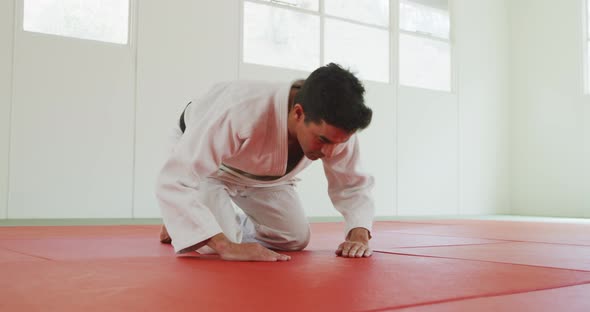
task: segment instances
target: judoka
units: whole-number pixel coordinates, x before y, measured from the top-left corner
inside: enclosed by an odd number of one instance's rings
[[[194,251],[219,254],[222,259],[240,261],[290,261],[290,256],[280,252],[303,250],[310,240],[310,228],[296,190],[297,174],[317,159],[321,159],[328,184],[328,193],[335,208],[343,215],[345,222],[343,241],[336,249],[336,255],[344,257],[369,257],[372,253],[369,244],[374,213],[374,206],[371,190],[374,183],[373,177],[361,170],[359,145],[356,133],[370,125],[373,111],[364,104],[364,86],[352,73],[336,64],[331,63],[312,72],[306,80],[285,84],[245,81],[226,82],[215,85],[203,96],[188,104],[175,125],[173,148],[157,179],[156,193],[161,209],[164,225],[159,236],[162,242],[171,242],[176,253]]]

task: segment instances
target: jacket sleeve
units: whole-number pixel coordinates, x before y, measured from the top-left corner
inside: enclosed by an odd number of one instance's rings
[[[163,220],[172,239],[172,243],[176,252],[179,253],[193,250],[195,245],[223,231],[211,211],[196,195],[203,180],[217,171],[222,161],[236,152],[243,141],[235,126],[236,121],[226,112],[216,112],[212,110],[203,111],[201,116],[190,121],[184,133],[179,139],[170,156],[161,170],[157,179],[156,194],[161,209]]]
[[[323,160],[323,164],[328,183],[328,192],[334,206],[343,216],[345,220],[345,237],[352,228],[360,227],[365,228],[371,232],[372,228],[374,213],[374,201],[371,193],[374,183],[374,177],[363,172],[360,162],[359,147],[357,136],[353,135],[347,143],[341,147],[336,147],[334,154],[330,157]]]

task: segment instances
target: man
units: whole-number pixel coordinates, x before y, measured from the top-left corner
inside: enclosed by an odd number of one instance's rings
[[[372,253],[369,244],[374,208],[370,192],[374,178],[361,172],[359,164],[359,150],[356,132],[370,125],[372,110],[364,105],[364,87],[353,74],[337,65],[332,63],[314,71],[306,80],[287,85],[243,81],[218,84],[198,100],[188,103],[176,128],[175,145],[158,178],[156,193],[161,207],[164,224],[161,235],[162,242],[171,241],[176,252],[181,253],[196,250],[201,253],[218,253],[223,260],[252,261],[286,261],[291,257],[278,252],[301,250],[309,243],[310,229],[295,188],[296,175],[315,160],[322,159],[329,186],[328,193],[336,209],[341,212],[345,220],[345,241],[337,247],[336,254],[343,257],[368,257]],[[243,213],[236,213],[232,201],[241,209]]]

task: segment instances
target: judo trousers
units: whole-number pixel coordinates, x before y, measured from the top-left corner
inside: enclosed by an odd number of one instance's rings
[[[306,247],[310,239],[310,228],[298,195],[293,184],[288,184],[266,187],[251,187],[234,184],[212,178],[209,178],[201,184],[198,193],[199,201],[207,206],[215,217],[223,232],[234,243],[257,242],[266,247],[285,251],[300,250]],[[199,252],[208,253],[211,249],[201,248]]]

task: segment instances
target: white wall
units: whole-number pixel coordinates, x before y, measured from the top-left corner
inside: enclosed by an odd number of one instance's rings
[[[6,218],[8,190],[8,179],[10,135],[10,114],[12,90],[12,65],[14,12],[13,1],[1,1],[0,6],[0,23],[0,58],[0,218]]]
[[[29,33],[11,29],[12,23],[2,23],[0,41],[10,42],[13,32],[16,36],[15,47],[14,78],[0,76],[0,88],[8,88],[14,83],[14,100],[10,103],[2,97],[2,110],[12,109],[9,218],[128,217],[158,217],[159,211],[153,194],[155,177],[166,156],[166,137],[184,104],[217,81],[239,78],[256,78],[283,80],[304,77],[306,73],[259,66],[240,64],[240,0],[208,1],[183,0],[168,4],[155,0],[135,1],[132,40],[129,47]],[[371,127],[360,134],[365,167],[376,176],[375,196],[378,216],[506,212],[508,199],[506,129],[508,102],[506,0],[454,0],[456,72],[456,93],[448,94],[411,88],[396,88],[395,74],[391,84],[366,82],[368,104],[376,111]],[[337,214],[329,202],[320,162],[301,175],[300,191],[309,216],[332,216]],[[0,66],[12,67],[10,50],[0,50]],[[395,31],[392,37],[392,73],[396,72],[397,48]],[[8,153],[8,143],[0,142],[0,152]],[[10,2],[1,5],[2,12],[11,12]],[[2,126],[0,133],[8,137],[8,127]]]
[[[590,137],[589,133],[590,109],[589,97],[583,94],[583,39],[585,27],[583,23],[583,0],[562,1],[558,3],[548,0],[520,0],[511,2],[512,37],[513,99],[513,140],[512,144],[513,170],[513,210],[514,214],[529,215],[578,217],[590,217],[589,154]]]
[[[582,157],[585,161],[581,164],[584,176],[582,193],[587,196],[583,196],[583,210],[579,216],[590,217],[590,197],[586,194],[590,194],[590,162],[586,160],[590,159],[590,103],[588,103],[588,99],[585,100],[586,104],[583,109],[584,122],[583,131],[582,137],[584,141],[583,146],[583,157]]]
[[[481,0],[454,0],[454,17],[456,41],[456,50],[458,87],[459,177],[459,193],[458,214],[510,214],[510,89],[511,78],[509,66],[510,62],[510,28],[508,0],[497,1]]]
[[[457,129],[458,107],[456,94],[422,90],[414,88],[401,87],[399,91],[399,98],[397,119],[398,125],[398,164],[398,194],[397,199],[399,215],[441,215],[458,213],[458,140]]]
[[[135,73],[133,45],[125,46],[24,32],[20,26],[15,32],[14,65],[10,163],[10,191],[7,218],[131,217],[133,154],[134,89]]]
[[[138,55],[137,105],[136,110],[137,121],[136,134],[134,217],[158,217],[160,213],[154,194],[155,178],[167,155],[167,138],[181,111],[189,101],[207,90],[214,82],[237,79],[239,55],[239,20],[238,1],[231,0],[203,1],[184,0],[171,3],[155,0],[143,1],[139,2]]]
[[[395,143],[397,122],[395,118],[397,109],[395,99],[397,91],[394,87],[398,78],[394,76],[391,85],[387,85],[375,83],[365,83],[367,93],[365,98],[367,103],[373,110],[374,114],[370,127],[364,130],[359,134],[360,146],[362,153],[362,161],[366,170],[374,175],[375,181],[375,187],[373,191],[376,208],[376,215],[381,216],[388,216],[397,215],[396,194],[399,190],[396,186],[396,145]],[[392,73],[398,72],[395,69],[396,63],[392,64]]]
[[[508,108],[509,103],[508,40],[508,13],[505,1],[489,0],[453,0],[451,5],[455,83],[452,93],[432,91],[401,86],[398,95],[398,164],[398,189],[397,193],[398,215],[430,215],[506,213],[509,209]]]

